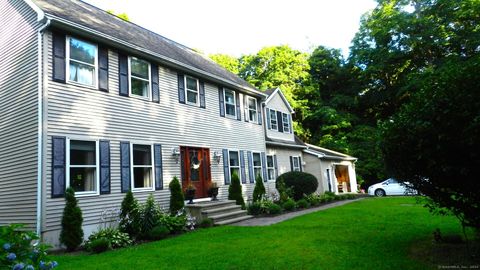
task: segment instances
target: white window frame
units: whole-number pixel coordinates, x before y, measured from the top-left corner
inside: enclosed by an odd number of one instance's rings
[[[237,117],[237,110],[236,106],[237,102],[236,97],[236,93],[235,91],[230,89],[225,89],[225,87],[223,92],[224,96],[224,106],[225,116],[229,118],[236,119]],[[228,114],[227,111],[227,106],[226,91],[234,93],[233,94],[233,104],[229,103],[228,104],[229,105],[233,105],[234,107],[234,115]]]
[[[99,68],[98,59],[98,45],[75,37],[69,36],[67,34],[66,39],[66,66],[65,64],[66,72],[65,70],[66,81],[71,84],[83,86],[95,89],[99,88],[98,87],[98,72]],[[77,60],[73,59],[71,59],[70,54],[70,41],[72,38],[91,45],[95,46],[96,49],[95,54],[95,58],[94,65]],[[70,80],[70,61],[73,61],[82,64],[95,67],[94,68],[94,84],[92,85],[82,83]]]
[[[230,178],[230,183],[232,178],[231,168],[238,168],[239,175],[238,176],[240,180],[241,185],[242,184],[242,180],[241,169],[240,151],[238,150],[232,149],[228,149],[228,163]],[[237,153],[238,161],[238,166],[231,166],[230,161],[230,152],[235,152]]]
[[[188,75],[185,75],[184,78],[184,86],[185,98],[185,102],[186,104],[195,106],[199,106],[199,99],[200,93],[199,89],[200,85],[199,79],[196,78]],[[187,77],[196,81],[196,102],[195,103],[188,101],[188,92],[195,92],[191,89],[188,89],[187,84]]]
[[[292,156],[292,163],[293,171],[301,171],[301,168],[302,164],[301,166],[300,156]],[[295,165],[295,160],[297,160],[298,166],[297,168]]]
[[[247,97],[247,104],[248,118],[249,122],[254,123],[258,123],[258,119],[259,117],[258,112],[258,108],[257,99],[253,97],[249,96],[245,96]],[[254,100],[255,108],[255,110],[251,109],[249,105],[249,102],[250,100]],[[250,119],[250,112],[253,111],[255,112],[255,120]]]
[[[268,172],[269,170],[273,170],[273,176],[274,178],[272,179],[266,179],[269,181],[274,181],[276,180],[275,177],[276,170],[275,169],[275,160],[274,156],[276,155],[266,155],[266,164],[267,174],[267,178],[269,178],[269,174]],[[272,159],[272,161],[273,167],[268,167],[268,157],[271,157]]]
[[[282,111],[282,118],[283,132],[286,133],[290,133],[290,123],[289,118],[287,113],[283,113]]]
[[[129,56],[128,59],[128,78],[129,96],[147,100],[151,101],[151,86],[152,88],[151,81],[151,66],[150,62],[143,59],[131,56]],[[140,77],[134,76],[131,73],[131,59],[134,58],[148,63],[148,80]],[[140,80],[148,82],[148,85],[147,96],[135,95],[137,94],[132,94],[132,85],[131,80],[132,82],[132,77],[138,80]]]
[[[252,168],[255,182],[256,182],[256,178],[255,169],[258,168],[260,169],[260,175],[264,181],[265,181],[263,173],[263,162],[262,157],[260,152],[253,152],[251,153],[252,157]],[[255,153],[259,155],[260,165],[261,166],[255,166],[254,159],[253,157]],[[267,176],[268,178],[268,175]]]
[[[269,113],[270,121],[269,126],[270,124],[270,129],[273,130],[278,131],[278,126],[277,111],[272,109],[269,109]],[[272,113],[272,111],[275,117],[275,126],[277,127],[273,128],[272,121],[274,120],[271,114]]]
[[[137,192],[154,191],[155,189],[155,184],[154,157],[154,153],[153,144],[149,143],[135,142],[130,142],[130,166],[131,184],[131,188],[132,192]],[[150,146],[151,152],[151,165],[134,165],[133,154],[133,146],[136,145]],[[135,188],[134,173],[134,168],[151,168],[152,172],[152,186],[150,187],[139,188]]]
[[[95,168],[96,170],[95,176],[96,186],[96,191],[89,191],[75,192],[75,196],[77,197],[96,196],[100,194],[100,164],[99,157],[100,159],[99,150],[99,141],[90,139],[82,138],[67,138],[66,141],[66,188],[70,187],[70,168]],[[95,153],[96,165],[70,165],[70,141],[76,141],[95,142]]]

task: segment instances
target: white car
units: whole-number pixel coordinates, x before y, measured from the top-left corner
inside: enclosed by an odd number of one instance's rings
[[[368,194],[372,196],[382,197],[388,195],[415,195],[419,193],[417,191],[413,189],[408,187],[409,183],[407,182],[403,183],[399,183],[396,179],[390,178],[380,183],[378,183],[373,185],[368,188]]]

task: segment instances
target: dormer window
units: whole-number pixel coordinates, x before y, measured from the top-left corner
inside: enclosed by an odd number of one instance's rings
[[[257,123],[258,121],[257,102],[258,101],[254,98],[248,96],[247,99],[248,108],[248,112],[249,122],[252,122]]]
[[[271,110],[271,109],[269,110],[270,126],[272,130],[278,130],[278,127],[277,114],[275,110]]]
[[[185,92],[186,100],[187,104],[196,105],[198,105],[199,91],[199,83],[198,79],[189,76],[185,76]]]
[[[145,98],[149,98],[150,88],[150,63],[144,60],[134,57],[129,57],[130,85],[130,95],[137,96]]]
[[[97,83],[98,49],[96,45],[71,37],[67,37],[67,60],[68,65],[67,72],[68,72],[67,77],[70,82],[76,83],[89,86],[95,87]]]
[[[290,131],[290,123],[289,119],[288,114],[284,113],[282,113],[283,132],[285,133],[289,133]]]
[[[231,90],[227,89],[224,90],[225,108],[225,112],[226,116],[233,118],[236,118],[236,101],[235,92]]]

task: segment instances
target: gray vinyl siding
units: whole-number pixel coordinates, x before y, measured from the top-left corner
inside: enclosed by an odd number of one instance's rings
[[[328,191],[328,182],[325,176],[326,168],[323,168],[322,163],[322,161],[316,156],[306,153],[304,155],[304,159],[306,163],[305,167],[305,171],[313,175],[317,178],[318,184],[317,191],[315,192],[322,194],[326,191]]]
[[[0,1],[0,122],[0,225],[10,223],[24,223],[28,229],[35,229],[36,223],[37,177],[37,115],[38,111],[37,98],[38,89],[37,62],[37,15],[31,8],[22,1]]]
[[[48,68],[47,135],[45,156],[46,184],[44,231],[58,230],[65,200],[61,198],[51,199],[51,136],[61,136],[111,140],[111,194],[78,198],[83,212],[84,225],[100,224],[100,215],[104,209],[119,208],[124,195],[120,189],[120,141],[162,144],[164,188],[162,191],[134,193],[135,197],[143,202],[150,193],[155,194],[155,198],[164,208],[168,209],[169,199],[168,185],[174,175],[180,178],[180,162],[176,163],[172,156],[172,148],[180,146],[192,146],[209,148],[212,159],[214,151],[221,153],[224,148],[240,150],[265,151],[265,143],[263,126],[256,124],[219,117],[218,85],[205,82],[206,109],[178,103],[177,72],[159,65],[160,104],[131,97],[118,96],[118,54],[109,49],[109,92],[68,84],[52,82],[52,50],[51,35],[47,32],[48,46],[44,52],[48,60]],[[227,187],[223,186],[224,180],[222,159],[219,164],[211,160],[211,179],[220,185],[219,200],[227,197]],[[244,185],[245,195],[251,196],[253,185]]]
[[[266,154],[269,155],[276,155],[277,157],[277,162],[278,174],[279,176],[284,173],[289,172],[291,171],[290,158],[290,156],[298,156],[302,157],[302,163],[303,161],[303,155],[302,150],[298,149],[279,147],[268,146]],[[268,184],[269,190],[275,191],[275,182],[273,181],[268,181]]]
[[[276,111],[281,111],[279,112],[290,114],[289,110],[287,106],[282,98],[278,92],[269,100],[270,101],[266,104],[266,108],[272,109]],[[268,126],[264,126],[266,127],[266,134],[268,138],[277,139],[294,142],[295,141],[293,133],[281,132],[274,130],[268,129]],[[267,119],[266,113],[267,113],[265,108],[265,115],[264,119]],[[277,123],[278,125],[279,121],[277,118]]]

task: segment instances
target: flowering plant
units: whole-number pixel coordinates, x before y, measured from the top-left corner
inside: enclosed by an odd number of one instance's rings
[[[39,237],[34,232],[19,230],[24,226],[19,224],[13,224],[8,226],[0,227],[0,269],[8,268],[15,270],[36,270],[34,269],[46,270],[53,269],[58,265],[56,261],[48,261],[47,255],[48,245],[38,243]]]

